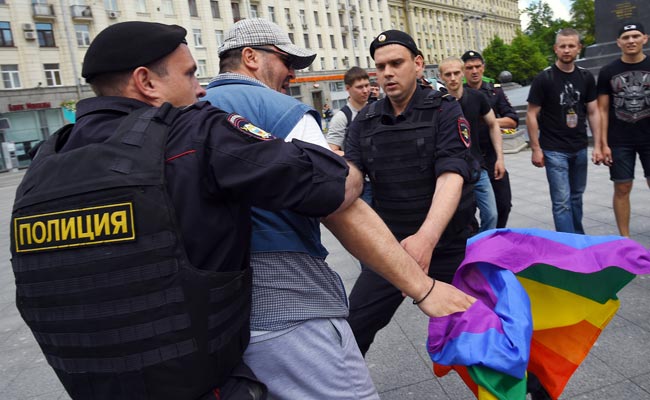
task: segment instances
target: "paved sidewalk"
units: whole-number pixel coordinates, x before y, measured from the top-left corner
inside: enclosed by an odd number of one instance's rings
[[[622,308],[603,333],[589,356],[576,373],[564,392],[562,399],[605,399],[650,400],[650,276],[638,277],[620,293]],[[33,399],[54,400],[68,398],[50,367],[46,363],[37,345],[16,311],[14,300],[15,288],[9,260],[9,220],[15,189],[24,172],[0,174],[0,400]],[[367,355],[367,361],[377,388],[383,400],[419,399],[473,399],[472,394],[454,373],[440,380],[431,375],[431,364],[425,349],[427,320],[416,307],[405,301],[390,325],[380,333]],[[506,165],[510,173],[513,195],[513,209],[509,223],[509,227],[532,227],[553,229],[550,201],[544,170],[533,167],[530,162],[530,151],[506,155]],[[590,165],[585,205],[584,225],[589,235],[617,234],[611,205],[612,186],[609,180],[607,168]],[[650,242],[650,193],[643,179],[637,179],[632,195],[632,226],[633,238],[648,247]],[[327,230],[323,229],[324,240],[330,252],[329,262],[343,277],[347,290],[351,288],[359,272],[359,265],[338,243]]]

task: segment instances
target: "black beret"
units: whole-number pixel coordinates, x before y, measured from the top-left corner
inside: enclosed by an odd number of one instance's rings
[[[181,43],[185,43],[186,30],[180,26],[138,21],[131,21],[112,25],[100,32],[92,42],[85,55],[82,70],[82,75],[88,82],[99,74],[132,70],[138,67],[147,65],[164,57],[174,51]]]
[[[396,30],[389,30],[381,33],[373,40],[370,46],[370,54],[374,61],[374,54],[376,49],[385,45],[394,44],[398,44],[403,46],[410,50],[415,56],[421,54],[417,47],[416,43],[410,35],[402,31]]]
[[[467,62],[468,60],[477,59],[481,60],[481,62],[484,62],[484,60],[480,53],[477,52],[472,50],[469,50],[464,53],[461,57],[461,58],[463,62]]]

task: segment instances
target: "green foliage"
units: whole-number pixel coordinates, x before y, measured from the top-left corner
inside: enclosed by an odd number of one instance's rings
[[[513,40],[511,45],[505,44],[501,38],[495,36],[483,53],[486,64],[485,71],[485,75],[494,77],[498,76],[500,72],[506,70],[512,73],[513,81],[521,83],[525,83],[529,82],[543,69],[548,65],[537,44],[528,36],[519,31],[517,35]]]
[[[548,3],[541,0],[532,3],[523,11],[531,19],[525,32],[539,47],[542,53],[550,64],[555,58],[553,47],[556,37],[556,33],[561,29],[567,27],[571,27],[571,23],[560,19],[554,19],[552,11]]]
[[[571,7],[571,23],[574,28],[579,31],[582,37],[583,49],[590,45],[595,43],[595,9],[594,0],[573,0]]]

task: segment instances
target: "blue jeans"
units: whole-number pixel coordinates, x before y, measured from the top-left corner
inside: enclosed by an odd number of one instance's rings
[[[498,214],[495,196],[487,170],[482,169],[479,181],[475,183],[474,188],[475,197],[480,214],[480,225],[479,232],[497,228],[496,227]]]
[[[582,197],[586,187],[588,158],[586,148],[573,153],[569,153],[543,150],[546,173],[551,196],[553,217],[556,231],[563,232],[585,234],[582,224],[583,210]]]

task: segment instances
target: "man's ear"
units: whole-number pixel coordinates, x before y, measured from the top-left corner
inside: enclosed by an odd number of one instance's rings
[[[148,99],[156,99],[159,97],[158,88],[157,75],[149,69],[145,67],[137,67],[132,73],[131,80],[135,90],[142,96]]]
[[[241,64],[248,69],[252,70],[256,70],[260,68],[260,56],[258,52],[251,48],[245,46],[241,53]]]

